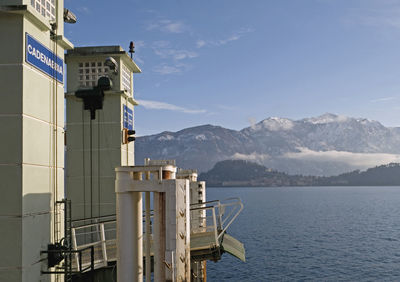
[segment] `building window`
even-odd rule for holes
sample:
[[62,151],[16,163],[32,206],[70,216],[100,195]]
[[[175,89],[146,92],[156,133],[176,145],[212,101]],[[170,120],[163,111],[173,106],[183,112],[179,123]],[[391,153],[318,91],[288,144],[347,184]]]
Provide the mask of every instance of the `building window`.
[[132,94],[131,77],[131,73],[128,68],[123,65],[122,66],[122,83],[123,89]]
[[[79,82],[81,87],[87,87],[96,86],[97,84],[98,79],[103,76],[107,76],[108,68],[109,67],[104,66],[103,62],[101,61],[91,61],[89,62],[80,62],[78,65],[78,70]],[[86,74],[84,75],[81,74]]]
[[53,0],[31,0],[30,2],[32,7],[33,7],[40,13],[45,17],[48,18],[53,21],[55,20],[55,1]]

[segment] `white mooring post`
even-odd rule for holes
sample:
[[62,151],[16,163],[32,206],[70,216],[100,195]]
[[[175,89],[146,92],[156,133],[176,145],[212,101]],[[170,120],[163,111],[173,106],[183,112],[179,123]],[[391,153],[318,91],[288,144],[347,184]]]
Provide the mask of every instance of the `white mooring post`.
[[[141,193],[146,192],[145,242],[146,256],[146,282],[150,280],[150,255],[154,255],[154,281],[190,281],[190,233],[188,232],[190,225],[189,194],[189,180],[176,180],[176,167],[174,161],[153,161],[147,160],[144,166],[116,167],[117,221],[117,263],[118,281],[143,281],[143,232],[142,225],[143,215]],[[153,204],[154,210],[152,222],[150,216],[150,192],[153,192]],[[152,233],[150,227],[151,221],[153,228]],[[152,237],[152,244],[149,243]]]

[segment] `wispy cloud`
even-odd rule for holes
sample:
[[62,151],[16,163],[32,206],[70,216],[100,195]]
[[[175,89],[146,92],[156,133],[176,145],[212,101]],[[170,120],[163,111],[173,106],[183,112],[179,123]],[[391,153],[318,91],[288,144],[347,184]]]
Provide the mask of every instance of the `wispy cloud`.
[[206,110],[202,109],[195,110],[167,103],[163,102],[148,100],[138,100],[139,104],[147,109],[160,110],[167,110],[185,113],[190,114],[197,114],[206,113]]
[[91,9],[87,8],[89,7],[83,6],[79,6],[77,9],[77,11],[83,14],[89,14],[91,13]]
[[206,41],[202,40],[198,40],[196,43],[196,47],[199,48],[205,47],[204,46],[208,43]]
[[369,7],[370,8],[356,9],[352,9],[350,13],[348,18],[344,19],[346,23],[350,23],[379,28],[387,28],[400,29],[400,6],[398,1],[391,1],[379,0],[376,4]]
[[139,50],[145,47],[146,45],[145,41],[141,40],[136,40],[138,41],[134,41],[135,46],[135,50]]
[[227,38],[219,40],[216,42],[214,43],[218,46],[224,45],[230,42],[238,40],[243,36],[240,34],[235,34]]
[[390,101],[397,100],[397,97],[384,97],[382,98],[374,99],[369,102],[371,102],[375,103],[380,102],[385,102]]
[[164,75],[175,74],[179,74],[189,70],[190,68],[191,70],[191,66],[186,64],[180,63],[170,64],[162,63],[162,64],[155,66],[152,70],[156,73],[158,73]]
[[154,51],[156,55],[157,55],[164,59],[169,58],[179,61],[180,60],[189,59],[198,57],[198,54],[195,52],[186,50],[166,49],[155,49]]
[[154,67],[153,70],[155,72],[163,75],[176,74],[181,73],[190,69],[190,66],[182,62],[183,60],[195,58],[199,55],[195,52],[191,51],[182,49],[176,49],[171,47],[171,42],[167,41],[155,41],[151,46],[154,53],[159,57],[166,60],[173,60],[169,63],[164,62]]
[[356,153],[344,151],[337,151],[333,150],[329,151],[317,151],[311,150],[307,148],[298,148],[301,152],[291,153],[287,153],[284,157],[291,159],[297,159],[313,161],[325,161],[343,163],[358,167],[362,167],[366,168],[374,166],[379,165],[400,161],[400,155],[396,154],[374,153]]
[[156,66],[153,69],[154,72],[164,75],[173,74],[181,73],[183,71],[179,68],[174,66],[171,66],[164,64]]
[[196,45],[197,48],[201,48],[207,46],[220,46],[225,45],[231,42],[236,41],[240,39],[246,34],[253,32],[254,32],[254,30],[250,28],[242,28],[232,34],[228,37],[217,40],[205,40],[201,39],[197,40]]
[[134,58],[134,61],[138,62],[139,64],[143,66],[144,64],[145,66],[145,63],[143,59],[142,60],[141,56],[136,55]]
[[164,59],[168,59],[169,58],[177,61],[187,59],[194,58],[198,56],[196,52],[183,49],[176,49],[171,47],[171,43],[168,41],[157,41],[152,44],[152,48],[155,54]]
[[[287,153],[279,157],[280,159],[296,160],[318,162],[326,162],[339,164],[345,164],[358,169],[364,169],[394,162],[400,162],[400,155],[396,154],[374,153],[356,153],[344,151],[338,151],[334,150],[328,151],[316,151],[305,148],[298,148],[300,152],[293,152]],[[274,158],[267,154],[251,153],[253,154],[244,154],[236,153],[231,157],[234,159],[238,159],[251,161],[263,164],[268,163],[268,161],[273,161]]]
[[164,19],[166,20],[159,20],[152,22],[147,25],[146,30],[151,31],[156,30],[161,31],[167,33],[182,33],[188,30],[189,28],[183,22],[179,21],[175,21]]
[[232,160],[233,159],[245,160],[259,163],[263,163],[267,160],[271,158],[270,157],[268,154],[263,154],[255,153],[255,152],[251,154],[246,154],[236,153],[232,156]]

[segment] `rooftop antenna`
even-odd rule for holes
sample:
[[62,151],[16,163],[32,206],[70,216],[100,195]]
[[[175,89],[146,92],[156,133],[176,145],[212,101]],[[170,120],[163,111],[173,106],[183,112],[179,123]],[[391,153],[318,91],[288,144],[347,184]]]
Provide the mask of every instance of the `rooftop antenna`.
[[134,51],[135,46],[133,41],[131,41],[129,47],[129,52],[131,56],[131,60],[133,57],[133,53],[135,53],[135,49]]

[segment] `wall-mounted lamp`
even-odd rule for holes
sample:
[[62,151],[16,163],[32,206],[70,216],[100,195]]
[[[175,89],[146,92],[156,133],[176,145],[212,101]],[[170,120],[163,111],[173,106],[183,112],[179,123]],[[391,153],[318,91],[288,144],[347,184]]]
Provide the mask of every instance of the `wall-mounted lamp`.
[[64,9],[64,22],[72,24],[76,23],[77,19],[76,15],[74,14],[69,10],[65,8]]

